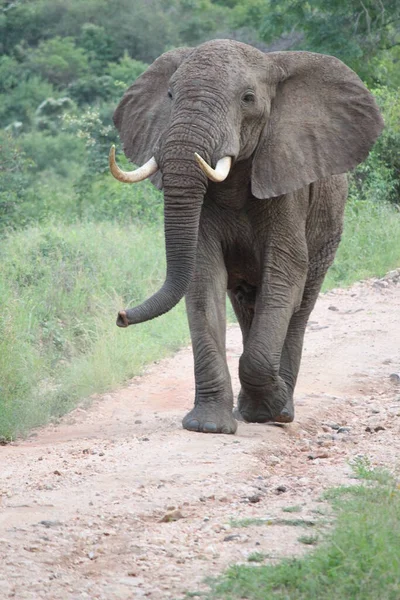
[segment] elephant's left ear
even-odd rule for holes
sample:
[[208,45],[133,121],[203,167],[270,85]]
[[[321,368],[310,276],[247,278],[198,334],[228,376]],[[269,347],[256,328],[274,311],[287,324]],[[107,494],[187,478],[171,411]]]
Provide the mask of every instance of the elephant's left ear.
[[[169,124],[171,102],[168,96],[168,87],[170,78],[193,50],[192,48],[178,48],[165,53],[152,63],[148,68],[131,86],[125,93],[114,113],[113,120],[119,132],[125,154],[134,164],[141,165],[150,159],[156,153],[160,137]],[[161,175],[160,171],[151,177],[151,181],[158,187],[162,186]]]
[[364,160],[383,127],[383,120],[373,97],[356,74],[339,60],[330,56],[306,52],[278,52],[265,55],[266,66],[271,70],[271,63],[281,73],[280,80],[276,87],[269,118],[262,134],[254,157],[252,171],[252,193],[258,198],[268,198],[291,192],[319,179],[332,175],[346,172]]

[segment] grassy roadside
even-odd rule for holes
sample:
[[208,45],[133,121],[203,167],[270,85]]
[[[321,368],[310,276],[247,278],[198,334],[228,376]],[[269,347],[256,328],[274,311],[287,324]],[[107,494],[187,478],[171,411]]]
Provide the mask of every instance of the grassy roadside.
[[163,317],[127,330],[120,330],[115,325],[117,309],[138,303],[157,289],[163,281],[165,270],[163,234],[160,227],[124,227],[110,223],[98,224],[88,223],[70,226],[42,226],[13,233],[3,240],[0,252],[0,302],[2,309],[0,316],[0,438],[10,439],[65,413],[91,394],[114,388],[141,371],[146,364],[170,353],[187,342],[189,338],[183,303]]
[[326,291],[335,287],[346,287],[357,281],[370,277],[379,277],[391,270],[400,266],[400,211],[398,206],[383,202],[377,202],[350,198],[346,206],[343,236],[333,264],[326,276],[322,290]]
[[398,600],[400,596],[400,493],[399,484],[389,475],[381,471],[371,470],[366,463],[359,463],[356,469],[358,477],[364,481],[357,485],[337,488],[325,495],[331,502],[336,514],[335,526],[321,545],[304,558],[286,560],[274,566],[234,566],[220,579],[211,583],[211,592],[202,596],[208,600],[234,600],[238,599],[255,600],[333,600]]
[[[120,307],[137,304],[161,286],[165,272],[165,260],[163,232],[160,225],[126,226],[109,222],[98,224],[89,222],[69,225],[43,225],[14,232],[2,239],[0,251],[0,302],[2,309],[0,316],[0,438],[10,439],[67,412],[91,394],[114,388],[142,370],[144,365],[172,352],[189,340],[184,304],[156,320],[122,331],[115,328],[115,314]],[[335,262],[327,276],[323,289],[346,285],[365,277],[380,275],[400,265],[400,212],[390,205],[367,202],[350,202],[347,208],[345,231]],[[234,320],[231,309],[227,318]]]

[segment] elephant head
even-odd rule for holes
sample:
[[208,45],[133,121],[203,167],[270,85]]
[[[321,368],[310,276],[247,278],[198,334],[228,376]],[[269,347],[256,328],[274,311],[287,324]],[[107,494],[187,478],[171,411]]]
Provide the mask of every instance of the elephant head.
[[265,54],[248,45],[228,40],[215,40],[194,48],[182,48],[168,52],[155,61],[147,70],[126,92],[114,114],[114,122],[119,131],[125,154],[136,164],[147,163],[136,172],[125,173],[118,169],[112,154],[110,160],[113,175],[122,181],[137,181],[149,176],[154,184],[164,191],[165,234],[167,265],[166,279],[161,289],[139,306],[120,313],[116,324],[125,326],[154,318],[170,310],[186,293],[194,271],[199,223],[203,200],[209,185],[214,185],[226,178],[229,185],[229,169],[235,169],[236,163],[248,159],[251,164],[251,193],[258,199],[277,197],[303,187],[312,182],[334,174],[344,173],[365,159],[383,124],[374,100],[356,74],[339,60],[330,56],[305,52],[278,52]]

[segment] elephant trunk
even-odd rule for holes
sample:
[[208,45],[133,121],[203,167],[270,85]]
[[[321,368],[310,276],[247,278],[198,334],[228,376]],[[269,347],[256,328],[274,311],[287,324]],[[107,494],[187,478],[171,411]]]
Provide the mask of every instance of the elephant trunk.
[[199,168],[195,160],[193,148],[186,148],[182,157],[182,145],[179,149],[180,160],[177,160],[176,151],[164,152],[161,163],[163,175],[164,201],[164,222],[167,268],[166,279],[159,291],[135,308],[120,311],[117,321],[117,325],[122,327],[147,321],[155,318],[171,310],[182,298],[186,293],[194,273],[196,257],[197,243],[201,209],[207,185],[207,179]]

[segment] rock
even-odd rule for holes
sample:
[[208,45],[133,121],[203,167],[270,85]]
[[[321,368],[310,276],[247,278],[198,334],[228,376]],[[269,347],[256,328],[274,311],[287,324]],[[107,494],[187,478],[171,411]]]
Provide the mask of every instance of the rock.
[[59,521],[55,520],[54,521],[50,520],[41,520],[39,523],[39,524],[45,526],[43,527],[49,528],[58,527],[62,525],[63,524]]
[[337,431],[338,434],[343,433],[348,433],[352,430],[351,429],[350,427],[341,426]]
[[183,514],[182,514],[180,510],[174,510],[174,511],[166,513],[160,520],[159,522],[162,522],[167,523],[176,521],[185,518]]
[[142,421],[138,419],[133,422],[136,424],[142,424]]
[[338,430],[340,427],[340,425],[334,422],[326,422],[323,424],[331,429],[336,430]]
[[52,473],[55,475],[60,476],[62,475],[60,471],[59,470],[56,470]]
[[326,452],[321,452],[319,453],[309,454],[307,458],[310,460],[321,459],[329,458],[329,454]]
[[283,485],[279,485],[276,489],[277,494],[284,493],[287,491],[287,486]]
[[228,542],[240,539],[240,534],[231,534],[226,536],[225,536],[223,540],[224,542]]
[[261,498],[261,495],[259,494],[255,494],[247,498],[250,503],[256,503],[260,502]]
[[331,304],[328,308],[328,310],[334,311],[338,311],[339,310],[336,306],[332,305]]
[[397,385],[400,384],[400,374],[398,373],[392,373],[391,375],[390,373],[389,379],[391,382]]
[[400,416],[400,406],[392,406],[388,408],[388,412],[390,416]]

